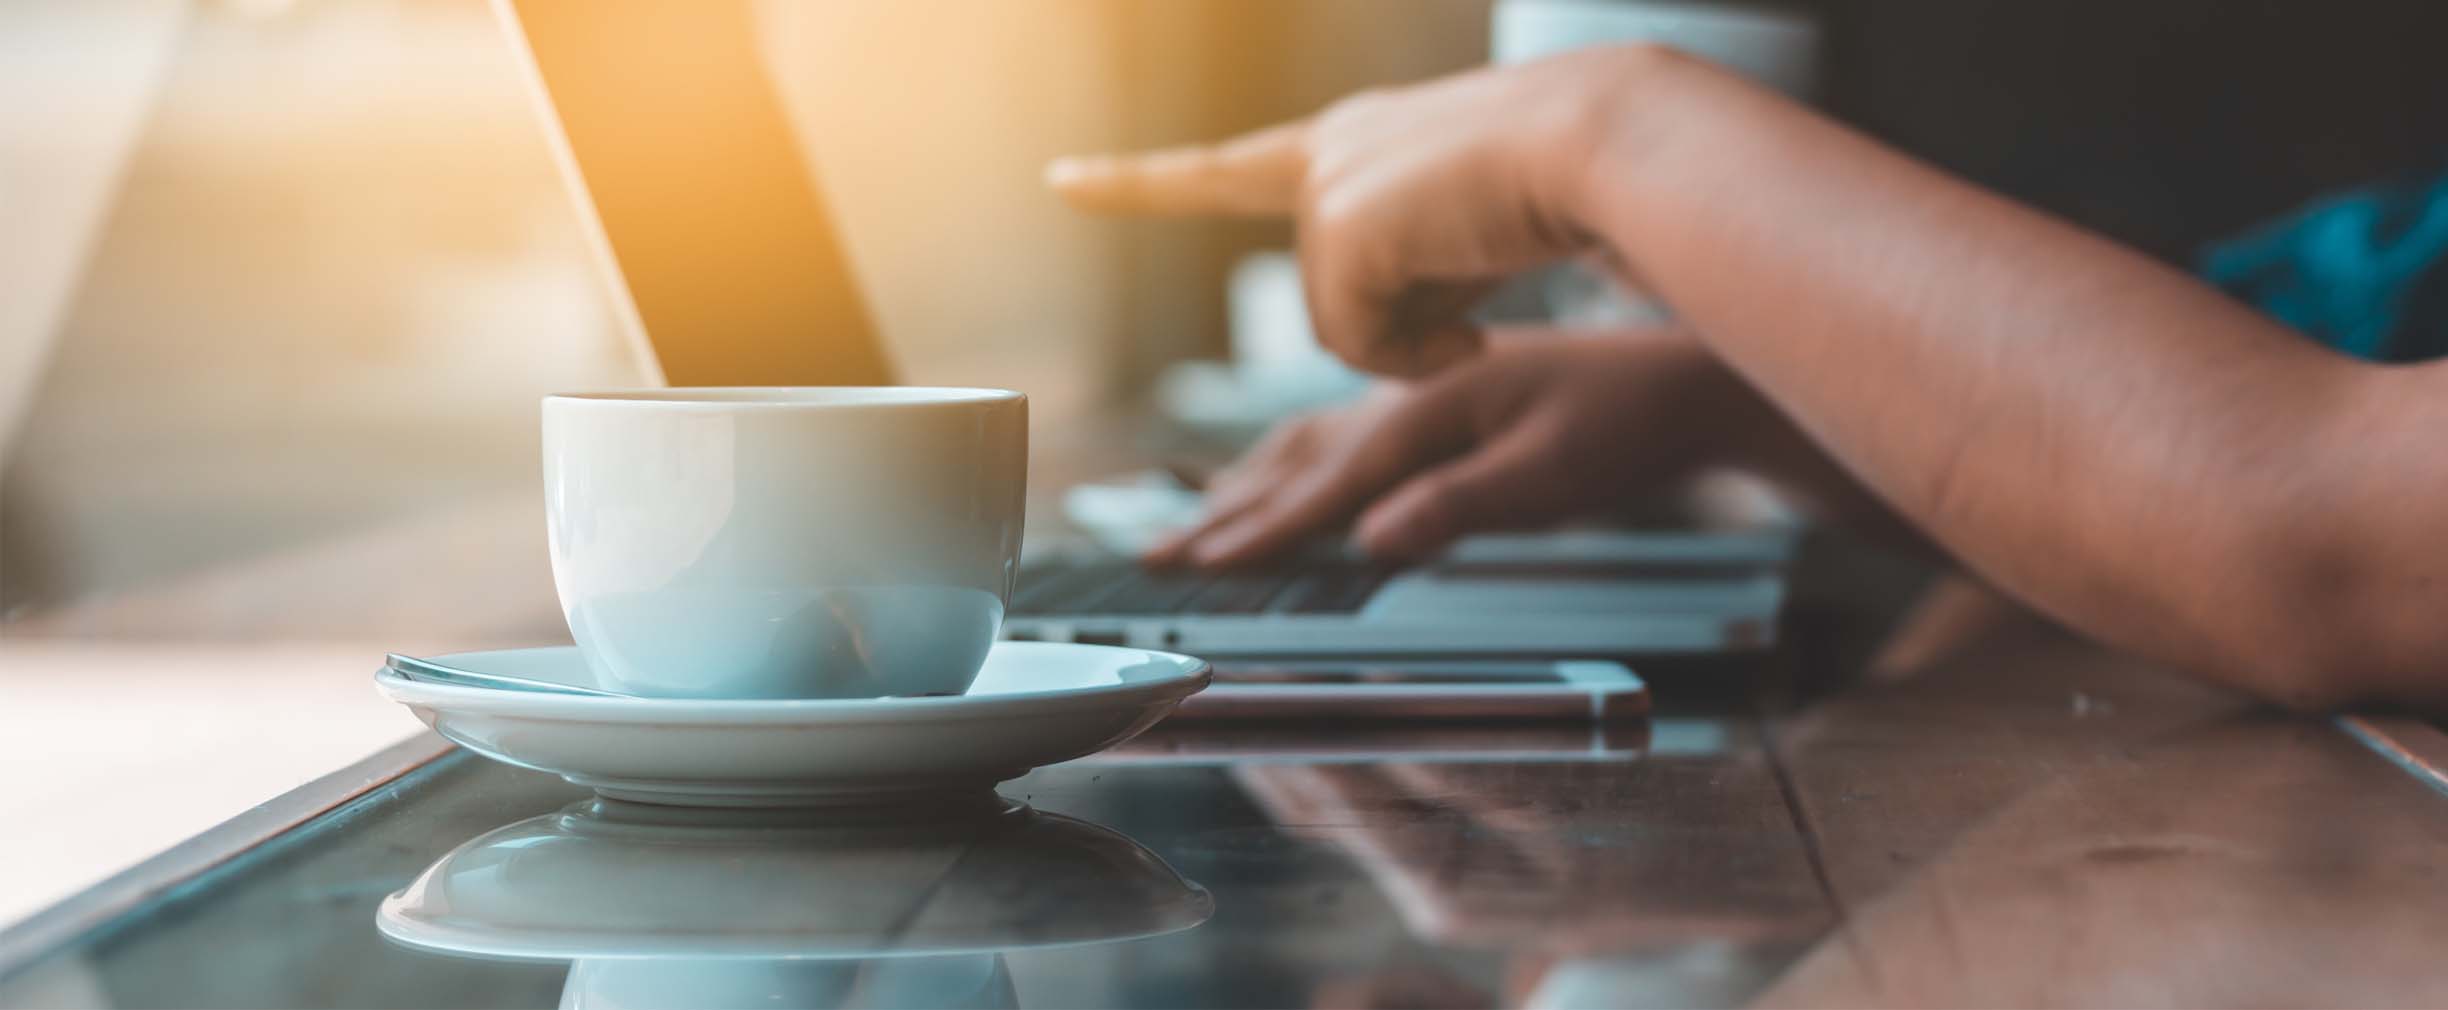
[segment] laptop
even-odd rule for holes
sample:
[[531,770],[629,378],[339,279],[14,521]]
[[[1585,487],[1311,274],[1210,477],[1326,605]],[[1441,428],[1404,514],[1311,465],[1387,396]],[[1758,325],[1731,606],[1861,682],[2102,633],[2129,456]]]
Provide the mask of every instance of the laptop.
[[[762,65],[751,6],[741,0],[680,4],[606,4],[590,0],[495,0],[530,70],[548,139],[598,259],[612,281],[620,327],[665,383],[689,386],[885,385],[894,374],[829,213]],[[1793,539],[1789,530],[1737,533],[1572,533],[1472,538],[1426,564],[1395,568],[1329,549],[1268,569],[1219,573],[1147,570],[1121,557],[1029,550],[1004,625],[1006,637],[1179,649],[1213,657],[1488,656],[1602,657],[1751,651],[1771,645]]]

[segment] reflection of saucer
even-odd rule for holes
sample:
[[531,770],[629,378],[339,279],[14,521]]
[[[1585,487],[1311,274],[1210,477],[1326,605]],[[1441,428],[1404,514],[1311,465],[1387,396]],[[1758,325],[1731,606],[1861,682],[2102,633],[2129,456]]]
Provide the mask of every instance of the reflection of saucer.
[[921,809],[705,809],[594,800],[494,830],[459,846],[379,907],[377,927],[396,942],[440,953],[505,959],[573,960],[562,1007],[763,1006],[784,1007],[1017,1006],[1004,951],[1120,941],[1196,927],[1213,912],[1211,896],[1129,838],[1095,825],[975,793]]
[[[948,791],[978,792],[1040,766],[1093,753],[1144,730],[1209,681],[1208,665],[1190,657],[1144,650],[1075,644],[1006,642],[995,645],[970,692],[954,697],[824,700],[716,700],[589,697],[423,682],[385,670],[375,679],[385,695],[408,706],[445,737],[492,758],[555,773],[607,796],[671,804],[720,806],[906,803],[913,797]],[[491,664],[525,679],[552,681],[585,674],[576,648],[560,647],[439,657],[459,667]]]
[[1169,933],[1199,924],[1212,912],[1212,898],[1131,839],[1096,825],[999,801],[944,813],[923,824],[899,823],[878,814],[863,822],[820,810],[714,811],[595,800],[497,829],[459,846],[382,905],[377,919],[384,934],[412,946],[487,957],[530,959],[858,959],[980,953],[1113,941]]

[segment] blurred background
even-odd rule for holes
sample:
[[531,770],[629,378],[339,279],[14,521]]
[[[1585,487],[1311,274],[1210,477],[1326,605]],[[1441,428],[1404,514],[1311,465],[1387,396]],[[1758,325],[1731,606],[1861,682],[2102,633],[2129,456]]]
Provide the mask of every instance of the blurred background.
[[[367,686],[379,653],[549,642],[564,637],[546,566],[536,472],[536,398],[556,389],[641,383],[548,153],[510,42],[485,0],[14,0],[0,6],[0,825],[75,823],[77,830],[0,832],[0,923],[414,729]],[[1056,458],[1097,418],[1136,417],[1167,367],[1231,348],[1228,289],[1245,255],[1290,244],[1278,224],[1093,221],[1046,197],[1037,176],[1052,155],[1204,139],[1308,112],[1348,90],[1432,77],[1490,59],[1490,0],[772,0],[756,4],[767,57],[897,362],[910,382],[1015,386],[1035,400],[1036,452]],[[2171,0],[2134,4],[1932,0],[1737,5],[1816,26],[1817,102],[1922,157],[2173,260],[2324,190],[2436,164],[2448,84],[2435,41],[2448,35],[2448,4]],[[1609,6],[1631,0],[1508,0],[1520,4]]]

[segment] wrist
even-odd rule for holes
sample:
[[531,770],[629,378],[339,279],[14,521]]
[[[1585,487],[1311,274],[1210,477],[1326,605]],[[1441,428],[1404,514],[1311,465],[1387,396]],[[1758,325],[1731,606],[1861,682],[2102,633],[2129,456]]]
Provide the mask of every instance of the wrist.
[[1655,159],[1668,131],[1662,122],[1679,102],[1675,96],[1695,59],[1669,47],[1645,42],[1577,52],[1557,61],[1560,74],[1573,82],[1574,100],[1565,103],[1546,136],[1535,139],[1532,156],[1542,162],[1541,175],[1552,213],[1595,241],[1604,241],[1604,222],[1618,202],[1618,191],[1638,177],[1644,163]]

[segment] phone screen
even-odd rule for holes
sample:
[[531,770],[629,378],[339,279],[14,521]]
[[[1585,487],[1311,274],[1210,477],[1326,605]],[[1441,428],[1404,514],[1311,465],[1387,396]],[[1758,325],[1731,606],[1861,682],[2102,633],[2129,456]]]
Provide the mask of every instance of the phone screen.
[[1370,665],[1332,666],[1245,664],[1217,665],[1213,679],[1217,686],[1232,685],[1484,684],[1543,685],[1570,683],[1549,665],[1534,665],[1416,666]]

